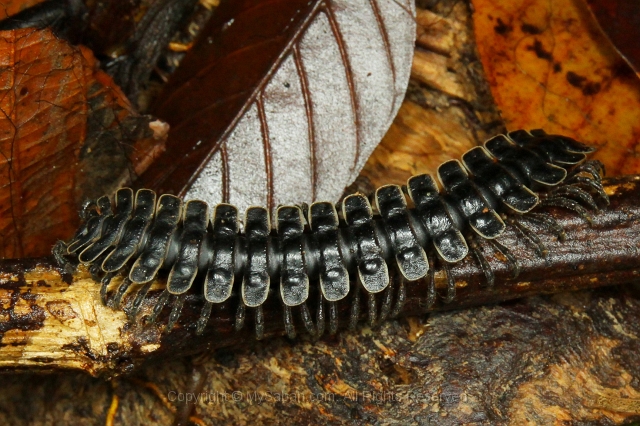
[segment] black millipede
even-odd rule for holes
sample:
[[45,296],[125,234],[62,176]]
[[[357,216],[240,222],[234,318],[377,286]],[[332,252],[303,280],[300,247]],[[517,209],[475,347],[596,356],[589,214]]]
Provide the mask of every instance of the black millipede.
[[[295,307],[306,330],[317,337],[323,333],[327,316],[331,334],[338,329],[336,303],[348,297],[351,306],[350,325],[354,327],[360,316],[361,293],[367,296],[369,323],[374,324],[401,311],[407,284],[426,277],[429,281],[428,304],[436,301],[434,272],[436,265],[444,271],[448,280],[444,302],[455,299],[456,282],[448,267],[471,254],[483,270],[488,288],[494,284],[494,274],[478,245],[486,243],[504,256],[515,279],[519,273],[518,260],[497,239],[509,225],[542,257],[548,252],[529,224],[535,224],[564,239],[564,231],[545,207],[567,208],[590,222],[589,210],[598,210],[598,203],[609,203],[600,181],[605,169],[599,161],[586,159],[593,149],[565,136],[550,135],[541,130],[520,130],[497,136],[466,152],[460,160],[450,160],[438,166],[437,180],[426,174],[411,177],[405,186],[387,185],[377,189],[371,199],[359,193],[348,195],[341,203],[316,202],[308,206],[278,206],[272,225],[267,208],[248,207],[241,228],[237,207],[221,203],[211,208],[200,200],[183,201],[171,194],[158,197],[149,189],[119,189],[115,196],[115,212],[107,195],[84,205],[81,211],[82,225],[68,242],[59,241],[52,250],[60,266],[71,271],[80,263],[88,265],[94,279],[101,281],[102,302],[118,308],[124,294],[135,284],[131,314],[134,318],[160,270],[169,271],[166,285],[149,318],[153,323],[171,298],[171,311],[165,331],[171,330],[179,318],[185,296],[189,290],[201,292],[204,300],[196,332],[203,332],[214,305],[237,299],[236,329],[243,327],[247,310],[253,310],[257,338],[264,336],[263,305],[269,297],[278,297],[283,307],[284,327],[290,338],[296,335],[293,316]],[[113,295],[108,298],[108,285],[117,274],[125,277]],[[311,289],[318,291],[315,324],[309,305]]]

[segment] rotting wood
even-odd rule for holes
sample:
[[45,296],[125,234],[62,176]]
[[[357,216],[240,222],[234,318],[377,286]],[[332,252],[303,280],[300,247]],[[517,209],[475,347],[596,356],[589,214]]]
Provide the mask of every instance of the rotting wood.
[[[215,308],[205,333],[200,336],[195,336],[195,322],[200,311],[201,302],[196,294],[187,298],[180,321],[171,333],[162,333],[169,309],[165,309],[157,324],[147,324],[142,320],[130,321],[124,312],[103,306],[99,297],[99,287],[83,268],[72,276],[60,274],[52,258],[0,261],[0,330],[1,334],[0,367],[7,369],[29,369],[50,371],[64,369],[81,370],[94,375],[112,376],[129,372],[147,359],[169,356],[175,357],[244,343],[254,338],[251,321],[239,332],[234,331],[235,299]],[[451,304],[443,303],[440,295],[433,309],[426,306],[427,282],[423,280],[407,284],[407,299],[402,315],[424,314],[430,311],[458,309],[469,306],[492,303],[537,294],[553,293],[627,283],[637,281],[640,273],[640,175],[605,180],[606,190],[611,198],[611,205],[594,215],[592,228],[571,213],[560,210],[553,212],[567,232],[567,240],[562,244],[547,232],[538,233],[550,252],[546,259],[540,258],[509,229],[500,239],[519,259],[521,273],[517,280],[511,278],[506,263],[496,257],[489,257],[489,261],[496,274],[496,286],[492,289],[485,288],[483,273],[469,256],[451,269],[457,281],[457,297]],[[280,303],[271,296],[265,305],[266,337],[284,334]],[[149,313],[160,292],[152,290],[142,308],[143,314]],[[340,326],[346,326],[349,306],[340,306]],[[437,273],[437,288],[440,294],[446,290],[443,273]],[[124,301],[125,310],[136,294],[128,292]],[[157,291],[163,284],[158,283],[154,287]]]

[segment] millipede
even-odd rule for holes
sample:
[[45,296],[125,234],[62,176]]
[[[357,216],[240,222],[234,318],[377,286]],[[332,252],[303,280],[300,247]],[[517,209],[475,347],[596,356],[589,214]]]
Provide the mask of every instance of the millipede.
[[[438,166],[437,179],[427,174],[412,176],[405,186],[387,185],[378,188],[371,197],[358,193],[346,196],[340,203],[315,202],[309,206],[278,206],[272,225],[267,208],[248,207],[241,225],[237,207],[221,203],[212,208],[200,200],[185,201],[167,194],[157,197],[153,190],[123,188],[116,192],[114,210],[108,195],[84,204],[81,210],[82,225],[68,242],[59,241],[52,251],[61,268],[71,272],[80,264],[87,264],[94,279],[100,282],[102,302],[116,308],[132,285],[136,286],[130,314],[135,319],[157,275],[167,270],[166,284],[148,319],[154,323],[171,298],[171,309],[165,329],[169,332],[178,321],[186,295],[190,290],[202,293],[202,310],[195,326],[197,334],[203,333],[215,305],[237,300],[235,328],[242,329],[248,310],[253,310],[256,338],[264,337],[264,319],[262,307],[268,298],[279,298],[283,309],[284,328],[289,337],[295,337],[294,312],[311,335],[322,335],[327,317],[330,334],[338,329],[337,302],[347,299],[350,304],[349,326],[354,327],[360,317],[361,295],[366,296],[367,316],[371,325],[400,313],[406,294],[405,286],[418,279],[429,279],[427,304],[436,303],[435,266],[444,271],[447,284],[443,302],[455,299],[456,283],[448,268],[471,254],[482,269],[488,289],[494,285],[494,273],[479,246],[485,243],[504,256],[514,279],[519,275],[518,259],[497,239],[509,225],[542,257],[549,252],[529,225],[540,226],[564,241],[564,231],[545,206],[571,210],[591,224],[590,212],[609,202],[601,183],[604,172],[603,164],[586,156],[596,150],[568,137],[548,134],[539,129],[514,131],[494,137],[462,154],[461,160],[450,160]],[[123,276],[120,286],[109,296],[108,288],[114,276]],[[311,300],[316,300],[315,321],[309,306]],[[310,298],[312,288],[319,296]]]

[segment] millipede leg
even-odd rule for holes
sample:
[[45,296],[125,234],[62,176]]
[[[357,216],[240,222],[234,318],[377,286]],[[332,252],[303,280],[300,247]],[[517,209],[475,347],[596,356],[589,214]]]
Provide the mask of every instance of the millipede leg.
[[394,285],[393,284],[394,280],[391,280],[388,286],[384,291],[383,299],[380,311],[379,321],[382,322],[386,320],[389,316],[391,311],[393,300]]
[[235,319],[234,328],[236,332],[241,331],[244,326],[244,324],[246,316],[246,309],[245,304],[241,301],[238,305],[236,312]]
[[150,323],[155,323],[159,315],[163,309],[167,302],[170,296],[170,294],[166,288],[162,293],[158,299],[150,317],[149,320]]
[[284,323],[285,329],[287,336],[291,339],[295,339],[296,335],[295,327],[293,321],[291,307],[284,305]]
[[485,276],[487,283],[487,287],[493,287],[495,282],[495,276],[491,268],[484,255],[479,248],[476,242],[470,239],[469,243],[469,247],[474,257],[478,263]]
[[354,294],[352,301],[348,328],[352,331],[356,329],[359,318],[360,310],[360,285],[361,285],[358,281],[353,288]]
[[211,314],[213,303],[206,301],[205,302],[201,311],[200,317],[198,318],[196,330],[196,335],[200,335],[203,333],[208,322]]
[[598,160],[589,160],[584,163],[583,164],[593,168],[596,170],[596,176],[598,181],[602,181],[602,176],[606,175],[605,165],[600,161]]
[[120,308],[121,302],[124,295],[130,287],[132,283],[127,275],[123,280],[121,284],[118,288],[114,296],[110,302],[110,306],[117,309]]
[[308,306],[306,302],[305,302],[300,305],[301,316],[303,323],[308,333],[312,336],[316,336],[316,329],[312,319],[312,316],[309,310]]
[[260,340],[264,338],[264,317],[263,312],[262,305],[256,307],[254,312],[255,314],[255,322],[256,340]]
[[609,205],[609,198],[604,189],[601,183],[585,177],[578,175],[568,179],[566,183],[574,185],[581,185],[588,188],[594,192],[602,201],[605,205]]
[[58,240],[55,244],[52,253],[54,256],[57,263],[62,269],[66,273],[73,274],[77,268],[77,264],[75,264],[65,258],[65,254],[67,253],[67,245],[64,241]]
[[509,221],[514,227],[521,235],[525,239],[533,246],[535,250],[537,255],[545,259],[549,251],[546,247],[533,231],[517,220],[509,218]]
[[[589,170],[580,169],[576,169],[570,173],[565,180],[566,183],[580,183],[590,187],[594,190],[602,186],[601,183],[601,176],[597,179],[593,178],[596,176]],[[585,173],[589,174],[589,176],[585,176]]]
[[58,240],[54,245],[52,252],[55,258],[57,263],[62,266],[66,265],[67,261],[64,257],[65,252],[66,254],[67,248],[67,244],[63,241],[62,240]]
[[172,304],[172,309],[166,326],[163,333],[168,333],[172,330],[179,318],[186,296],[186,294],[181,294],[176,296],[175,296],[174,300]]
[[108,292],[108,288],[114,275],[114,273],[108,273],[104,275],[104,277],[99,281],[101,282],[100,295],[102,303],[106,306],[108,301],[108,297],[107,296]]
[[403,308],[406,300],[406,290],[404,277],[400,277],[398,286],[397,291],[396,300],[393,309],[391,313],[391,318],[395,318],[399,315]]
[[91,275],[93,280],[97,282],[101,282],[102,277],[107,274],[103,272],[101,266],[108,255],[112,252],[112,248],[110,248],[93,261],[89,268],[89,271]]
[[372,293],[368,293],[368,322],[370,327],[374,327],[376,323],[377,310],[376,301],[376,295]]
[[[447,293],[443,300],[446,303],[450,303],[455,299],[456,293],[456,283],[452,273],[451,272],[449,264],[445,262],[442,262],[443,266],[443,270],[447,281]],[[435,283],[434,286],[435,288]]]
[[603,175],[606,175],[605,166],[601,161],[597,160],[589,160],[578,165],[569,173],[568,177],[572,177],[581,173],[586,172],[593,176],[593,180],[601,183]]
[[529,213],[521,217],[525,219],[536,223],[555,234],[559,241],[563,243],[566,239],[566,234],[564,228],[550,215],[546,213]]
[[547,206],[558,207],[566,209],[574,212],[580,216],[592,226],[592,219],[589,215],[587,210],[576,202],[567,198],[563,197],[555,197],[553,196],[548,198],[541,200],[540,206]]
[[302,211],[304,223],[308,225],[309,211],[309,206],[308,204],[304,202],[297,206],[302,210]]
[[337,303],[335,302],[330,302],[328,303],[329,309],[329,331],[330,335],[334,335],[337,333],[338,327],[338,316]]
[[84,221],[88,220],[90,216],[90,212],[93,210],[97,210],[98,207],[95,200],[85,200],[82,204],[79,210],[78,214],[82,221]]
[[316,315],[317,333],[317,337],[320,338],[323,334],[325,330],[325,317],[324,304],[324,300],[321,290],[318,296],[318,306]]
[[139,309],[141,306],[153,282],[147,282],[137,291],[136,297],[132,306],[131,314],[131,318],[135,318],[138,314]]
[[436,299],[436,294],[435,273],[434,262],[429,258],[428,284],[426,302],[427,308],[430,308],[434,306]]
[[101,282],[101,278],[102,272],[100,265],[96,262],[89,267],[89,271],[94,281]]
[[553,196],[559,196],[569,198],[579,202],[586,206],[590,209],[596,211],[600,210],[592,196],[587,192],[581,188],[577,186],[571,185],[566,185],[552,192]]
[[605,173],[605,169],[604,164],[597,160],[589,160],[579,165],[573,170],[568,175],[567,179],[571,179],[577,175],[581,173],[588,173],[591,177],[591,179],[598,183],[602,181],[602,177]]
[[497,241],[493,239],[489,239],[488,242],[497,250],[503,254],[506,258],[509,266],[512,272],[512,278],[517,278],[520,272],[520,268],[516,258],[513,255],[509,249]]

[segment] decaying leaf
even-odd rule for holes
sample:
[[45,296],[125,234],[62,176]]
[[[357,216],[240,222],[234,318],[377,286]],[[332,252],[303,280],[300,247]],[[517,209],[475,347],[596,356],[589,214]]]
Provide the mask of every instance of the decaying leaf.
[[88,197],[97,197],[128,181],[133,174],[141,173],[148,166],[153,154],[162,144],[153,138],[148,118],[135,114],[127,100],[107,75],[97,69],[96,62],[89,49],[71,46],[46,30],[26,29],[0,32],[0,258],[47,255],[57,239],[67,239],[77,225],[78,218],[77,207]]
[[634,0],[586,0],[590,10],[604,32],[622,56],[637,73],[640,73],[640,43],[637,42],[640,38],[640,15],[638,7],[638,2]]
[[609,173],[630,174],[640,171],[640,148],[637,144],[640,133],[640,81],[606,39],[593,20],[584,3],[571,0],[547,1],[496,1],[474,0],[474,21],[479,52],[495,99],[509,130],[523,128],[544,128],[551,133],[565,134],[599,148],[596,157],[604,162]]
[[0,1],[0,29],[5,30],[24,28],[49,28],[57,35],[75,45],[81,44],[91,49],[103,68],[140,111],[146,111],[151,100],[157,93],[158,77],[162,79],[175,68],[176,59],[167,48],[172,38],[192,37],[211,13],[205,5],[195,6],[199,0],[142,0],[130,1],[108,0],[99,2],[79,0],[12,0],[4,2]]
[[45,0],[5,0],[0,2],[0,19],[10,16],[14,15],[19,12],[38,3],[40,3]]
[[172,125],[166,152],[142,177],[140,185],[204,200],[213,203],[230,202],[242,209],[250,205],[267,205],[272,208],[281,203],[309,202],[315,199],[337,200],[345,188],[356,176],[390,124],[403,98],[409,74],[415,27],[413,1],[405,0],[285,0],[275,1],[245,0],[223,2],[174,76],[155,113]]

